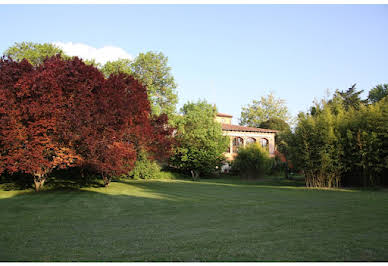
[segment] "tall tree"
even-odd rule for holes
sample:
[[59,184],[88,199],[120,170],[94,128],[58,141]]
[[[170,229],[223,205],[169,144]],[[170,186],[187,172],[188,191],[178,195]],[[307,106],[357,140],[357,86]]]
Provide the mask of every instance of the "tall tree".
[[368,99],[371,103],[375,103],[381,100],[385,97],[388,96],[388,84],[380,84],[378,85],[369,91]]
[[171,67],[168,66],[168,58],[161,53],[151,52],[141,53],[132,61],[126,59],[122,59],[115,61],[106,63],[102,68],[102,72],[107,76],[116,73],[122,72],[133,76],[143,84],[147,89],[148,96],[151,103],[151,109],[153,114],[159,115],[163,113],[167,114],[169,118],[176,112],[177,96],[176,90],[177,86],[171,73]]
[[47,57],[51,57],[55,55],[60,54],[64,55],[64,52],[58,47],[52,44],[48,43],[42,43],[44,44],[29,42],[23,42],[19,43],[16,43],[12,46],[7,49],[4,53],[4,55],[14,60],[19,62],[23,60],[23,59],[27,59],[32,65],[36,66],[42,64]]
[[253,100],[252,104],[248,104],[246,107],[242,107],[242,109],[240,121],[240,125],[250,126],[255,127],[260,127],[261,123],[262,123],[270,119],[277,118],[286,121],[290,118],[289,114],[288,109],[285,103],[285,100],[277,98],[271,93],[267,97],[263,97],[259,100]]
[[67,167],[76,163],[80,158],[68,144],[58,137],[66,127],[62,127],[64,121],[59,118],[65,113],[62,107],[64,105],[61,85],[57,83],[55,75],[50,67],[40,67],[35,69],[25,59],[18,63],[8,60],[1,60],[0,65],[0,113],[1,119],[0,126],[1,168],[9,173],[22,172],[32,175],[37,191],[41,189],[48,175],[53,169]]
[[65,60],[58,55],[44,61],[40,66],[34,67],[24,59],[20,63],[4,59],[0,63],[0,171],[15,172],[23,172],[33,176],[37,191],[41,189],[49,173],[54,169],[77,165],[90,168],[101,174],[105,184],[108,185],[113,175],[130,172],[134,164],[138,150],[146,150],[156,158],[167,157],[171,144],[171,130],[164,115],[158,117],[150,115],[150,106],[145,87],[127,74],[111,75],[107,80],[98,69],[85,63],[77,58]]
[[181,112],[182,116],[178,124],[176,135],[178,145],[173,155],[170,160],[171,165],[187,173],[191,173],[194,178],[213,173],[216,169],[221,164],[224,159],[223,154],[226,150],[228,146],[228,138],[222,135],[221,125],[215,121],[216,111],[215,107],[205,101],[199,101],[195,103],[188,102],[182,107]]
[[[359,102],[356,97],[343,98],[336,92],[331,100],[315,104],[313,113],[299,113],[298,122],[294,131],[289,133],[283,137],[285,144],[280,147],[286,149],[286,154],[298,168],[302,169],[305,176],[307,186],[332,187],[337,187],[341,185],[355,185],[362,186],[387,184],[388,158],[387,140],[388,124],[388,97],[384,98],[375,104],[365,105]],[[354,95],[354,91],[346,96]],[[348,99],[356,99],[354,101]]]
[[345,110],[350,110],[348,109],[353,108],[357,110],[359,109],[361,105],[365,104],[368,102],[365,100],[361,100],[360,95],[363,91],[364,90],[357,91],[356,86],[356,84],[353,84],[352,86],[345,91],[341,91],[337,90],[335,94],[336,96],[340,97],[343,101],[343,105],[345,108]]

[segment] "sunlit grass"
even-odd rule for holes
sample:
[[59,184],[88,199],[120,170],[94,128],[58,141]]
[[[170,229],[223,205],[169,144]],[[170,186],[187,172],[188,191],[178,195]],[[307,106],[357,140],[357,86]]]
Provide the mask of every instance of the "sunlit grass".
[[387,190],[375,191],[366,191],[355,189],[311,189],[303,187],[303,180],[286,180],[274,177],[260,180],[218,179],[203,179],[198,182],[186,180],[164,180],[136,181],[120,180],[111,183],[109,187],[93,187],[68,190],[48,190],[36,193],[31,190],[11,191],[0,191],[0,261],[388,261],[388,194]]

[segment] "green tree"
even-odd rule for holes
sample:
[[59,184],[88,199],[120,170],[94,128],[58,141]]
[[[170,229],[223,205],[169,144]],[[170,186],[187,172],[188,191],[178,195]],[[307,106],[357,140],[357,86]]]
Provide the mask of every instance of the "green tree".
[[29,42],[23,42],[19,43],[16,43],[12,46],[7,49],[4,53],[4,55],[9,57],[16,61],[22,61],[25,57],[32,65],[36,66],[42,64],[47,57],[51,57],[57,54],[61,54],[64,55],[63,51],[58,47],[52,44],[48,43],[42,43],[44,44]]
[[[364,90],[357,91],[356,88],[356,84],[354,84],[349,88],[345,91],[341,91],[337,90],[335,94],[335,97],[340,97],[343,101],[343,103],[342,103],[345,108],[345,110],[349,110],[350,108],[359,109],[361,105],[363,105],[367,103],[367,101],[365,100],[361,100],[360,95],[363,91]],[[330,100],[329,103],[331,102]]]
[[248,104],[246,107],[242,107],[242,109],[240,121],[240,125],[250,126],[255,127],[260,127],[261,124],[266,121],[273,118],[278,118],[283,120],[288,121],[290,117],[289,114],[288,109],[285,103],[285,100],[276,98],[271,92],[267,97],[262,97],[259,101],[253,99],[252,104]]
[[[71,59],[75,57],[67,56],[62,49],[55,45],[50,43],[44,43],[22,42],[20,43],[16,43],[12,46],[7,49],[4,53],[4,55],[11,58],[15,61],[19,62],[24,59],[27,59],[32,65],[37,66],[43,63],[45,59],[56,55],[60,54],[63,59]],[[83,59],[83,62],[88,65],[93,65],[97,67],[101,65],[94,60]]]
[[124,73],[131,75],[133,74],[132,67],[131,68],[132,60],[128,59],[119,59],[115,61],[109,61],[102,66],[101,71],[106,77],[108,77],[112,74],[117,74],[121,72]]
[[161,53],[151,52],[141,53],[132,61],[127,59],[122,59],[115,61],[106,63],[102,68],[102,72],[107,76],[113,73],[123,72],[132,75],[144,85],[147,87],[148,96],[151,104],[152,113],[157,115],[164,113],[171,117],[176,111],[176,106],[178,99],[176,91],[177,86],[171,73],[171,67],[168,66],[168,58]]
[[273,117],[275,118],[271,118],[266,121],[262,122],[259,126],[261,128],[268,129],[272,129],[281,131],[285,131],[290,130],[290,127],[288,123],[283,120],[279,118]]
[[366,105],[361,102],[359,98],[351,95],[358,95],[351,91],[344,97],[336,92],[331,100],[315,104],[313,113],[299,113],[298,122],[294,132],[285,134],[283,138],[284,142],[280,147],[281,152],[285,149],[285,153],[297,167],[303,170],[306,180],[306,185],[316,187],[334,187],[351,185],[364,186],[387,184],[388,160],[388,144],[387,139],[388,133],[388,98],[386,97],[374,104]]
[[215,171],[217,166],[220,167],[224,159],[223,153],[227,150],[229,142],[227,137],[223,136],[222,132],[221,125],[214,120],[217,112],[215,107],[205,101],[199,101],[196,103],[189,102],[184,105],[181,110],[182,115],[177,123],[177,128],[176,137],[178,145],[173,155],[170,160],[171,165],[187,173],[191,173],[194,178],[211,174]]
[[388,96],[388,84],[380,84],[378,85],[369,91],[368,99],[371,103],[375,103],[381,100],[385,97]]

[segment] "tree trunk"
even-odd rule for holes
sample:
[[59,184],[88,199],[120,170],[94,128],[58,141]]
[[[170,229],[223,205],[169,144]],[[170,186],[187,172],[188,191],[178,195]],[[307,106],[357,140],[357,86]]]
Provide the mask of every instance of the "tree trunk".
[[106,187],[110,184],[111,180],[112,179],[108,177],[103,174],[102,173],[102,177],[104,182],[104,186]]
[[40,191],[43,187],[44,184],[46,180],[46,177],[43,175],[35,175],[34,178],[35,190],[36,192]]
[[193,170],[191,170],[191,173],[193,181],[195,181],[199,180],[199,175],[197,171]]
[[289,179],[289,170],[287,162],[286,161],[285,170],[285,178],[288,179]]

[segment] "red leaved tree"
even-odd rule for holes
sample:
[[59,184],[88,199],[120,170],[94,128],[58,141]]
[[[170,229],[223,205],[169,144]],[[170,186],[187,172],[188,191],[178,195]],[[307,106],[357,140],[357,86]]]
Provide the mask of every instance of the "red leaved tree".
[[55,168],[60,168],[67,167],[75,163],[79,157],[67,144],[58,140],[58,125],[60,116],[63,111],[62,106],[62,96],[61,89],[56,80],[51,69],[43,66],[35,69],[25,60],[19,63],[17,63],[7,60],[0,60],[0,88],[1,94],[0,99],[1,119],[0,126],[1,168],[9,173],[22,172],[33,175],[36,191],[40,190],[44,183],[48,174]]
[[137,151],[141,149],[147,150],[154,158],[160,159],[167,156],[172,144],[171,130],[168,126],[166,116],[152,117],[145,87],[126,74],[111,75],[107,80],[96,67],[86,65],[79,59],[64,60],[57,56],[48,59],[37,68],[32,67],[26,60],[19,63],[4,59],[0,61],[0,153],[0,173],[6,171],[10,173],[23,172],[34,176],[36,191],[42,187],[48,174],[55,168],[64,168],[76,165],[91,168],[101,174],[105,184],[108,185],[112,177],[130,171],[134,165]]

